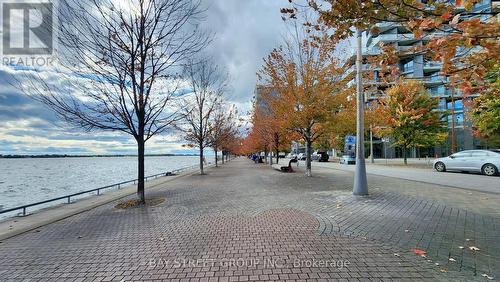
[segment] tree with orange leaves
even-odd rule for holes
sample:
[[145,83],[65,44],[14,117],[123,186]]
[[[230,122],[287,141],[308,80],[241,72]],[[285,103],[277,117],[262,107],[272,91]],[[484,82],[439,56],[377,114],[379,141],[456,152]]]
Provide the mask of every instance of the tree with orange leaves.
[[[491,103],[471,103],[471,112],[495,112],[495,107],[485,109],[486,105],[496,105],[498,97],[490,94],[498,91],[498,84],[493,82],[489,77],[492,72],[498,76],[498,65],[500,58],[500,23],[498,15],[499,8],[493,3],[485,3],[479,0],[433,1],[409,0],[386,0],[370,1],[348,0],[313,0],[308,2],[308,7],[317,12],[318,22],[309,25],[318,28],[331,28],[333,40],[342,40],[351,37],[355,29],[364,30],[374,33],[378,32],[377,23],[398,23],[413,33],[416,39],[426,39],[424,44],[415,48],[410,52],[420,52],[430,59],[442,62],[442,74],[450,78],[450,87],[459,88],[465,96],[485,93],[494,98]],[[382,65],[382,73],[388,73],[394,75],[394,64],[389,63],[398,57],[392,46],[382,46],[385,52],[375,61]],[[282,13],[286,14],[295,19],[297,13],[301,12],[304,6],[302,2],[290,0],[292,8],[282,8]],[[493,118],[488,124],[475,124],[476,135],[489,136],[485,131],[481,133],[478,129],[485,126],[490,128],[498,126]],[[477,119],[473,115],[472,120],[477,123]]]
[[[252,123],[255,129],[260,134],[260,138],[264,138],[268,141],[264,143],[269,144],[269,150],[274,152],[277,164],[279,161],[279,152],[287,150],[291,140],[292,135],[286,129],[286,125],[283,119],[279,116],[274,108],[272,108],[269,102],[276,97],[277,93],[275,89],[271,86],[257,85],[257,96],[253,106]],[[272,163],[272,158],[269,158],[271,165]]]
[[220,107],[218,107],[209,123],[209,134],[208,138],[209,146],[213,148],[215,155],[215,163],[218,167],[218,150],[226,150],[231,147],[233,142],[237,142],[236,140],[238,135],[239,127],[237,123],[237,116],[238,114],[236,108],[233,106],[229,107],[223,103]]
[[445,123],[439,113],[433,110],[437,107],[438,100],[429,96],[424,86],[420,83],[416,81],[408,81],[400,80],[388,90],[385,97],[380,100],[380,104],[376,111],[379,118],[385,120],[386,126],[380,127],[376,127],[375,130],[380,136],[390,136],[394,141],[393,145],[400,146],[403,150],[404,163],[407,164],[407,152],[410,148],[434,145],[441,143],[447,138],[447,131]]
[[[328,119],[324,126],[325,126],[327,134],[326,137],[330,146],[338,150],[343,150],[345,138],[346,135],[356,135],[356,104],[355,91],[354,87],[347,87],[340,90],[336,95],[336,99],[339,106],[337,107],[338,111]],[[378,116],[379,113],[372,107],[366,107],[364,114],[364,120],[365,136],[368,132],[368,129],[372,126],[376,126],[380,127],[386,125],[385,121]]]
[[311,39],[305,38],[307,33],[296,26],[293,38],[285,42],[285,46],[273,50],[269,56],[264,59],[264,64],[259,74],[259,79],[274,89],[274,94],[266,96],[266,102],[280,120],[284,128],[299,135],[306,145],[306,175],[311,176],[311,164],[312,144],[325,133],[324,123],[337,112],[338,105],[335,94],[339,88],[338,84],[341,80],[342,69],[338,67],[338,63],[334,55],[335,45],[329,38],[327,34],[320,34]]
[[[484,4],[479,0],[435,1],[407,0],[388,0],[370,1],[348,0],[313,0],[308,2],[308,6],[319,14],[317,28],[330,27],[333,31],[332,37],[336,40],[346,39],[352,36],[355,28],[377,32],[376,23],[394,22],[402,25],[414,33],[416,39],[427,37],[430,41],[419,51],[428,52],[435,59],[443,62],[442,73],[452,76],[465,92],[480,90],[484,87],[484,76],[492,63],[498,63],[500,56],[500,23],[497,16],[499,11],[493,7],[486,9],[475,9],[480,5]],[[287,14],[294,18],[303,7],[302,3],[293,4],[291,0],[293,7],[282,9],[282,13]]]

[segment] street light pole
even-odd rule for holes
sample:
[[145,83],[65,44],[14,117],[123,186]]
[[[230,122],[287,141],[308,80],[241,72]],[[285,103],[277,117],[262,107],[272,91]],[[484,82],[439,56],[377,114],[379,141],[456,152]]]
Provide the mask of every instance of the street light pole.
[[373,144],[373,129],[371,124],[370,126],[370,162],[373,163],[374,163],[374,159]]
[[357,54],[356,58],[357,80],[357,91],[356,95],[357,99],[357,119],[356,150],[356,159],[353,192],[354,195],[368,195],[368,191],[367,182],[365,162],[364,149],[364,116],[363,118],[364,110],[364,101],[362,79],[362,32],[358,27],[357,32]]

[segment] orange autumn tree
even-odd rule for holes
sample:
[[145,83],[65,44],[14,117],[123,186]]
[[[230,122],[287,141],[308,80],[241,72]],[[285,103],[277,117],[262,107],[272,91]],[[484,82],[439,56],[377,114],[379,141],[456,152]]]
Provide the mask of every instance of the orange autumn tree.
[[[258,85],[257,87],[259,94],[254,103],[253,108],[252,124],[260,133],[260,138],[266,139],[269,146],[270,151],[274,152],[276,160],[276,163],[279,163],[279,151],[288,151],[292,136],[286,129],[285,121],[269,103],[269,102],[273,100],[277,94],[276,90],[273,87],[269,86]],[[269,159],[272,165],[272,158]]]
[[[426,39],[421,46],[417,47],[413,52],[421,52],[430,59],[442,62],[442,74],[450,78],[451,87],[459,88],[465,96],[472,94],[490,93],[499,87],[487,77],[498,65],[500,57],[500,21],[498,15],[498,9],[494,7],[485,8],[483,2],[478,0],[434,1],[408,0],[386,0],[370,1],[348,0],[312,0],[307,2],[309,8],[317,13],[319,21],[309,24],[317,28],[331,28],[334,40],[343,40],[352,36],[356,28],[377,33],[376,23],[394,22],[402,25],[415,35],[415,39]],[[304,7],[302,1],[296,1],[290,0],[292,7],[282,8],[282,13],[287,14],[292,18],[302,11]],[[384,64],[394,60],[395,50],[389,46],[385,46],[384,50],[386,54]],[[474,127],[478,135],[489,136],[485,131],[481,132],[481,128],[496,126],[495,121],[491,119],[490,124]],[[478,111],[479,103],[471,103],[473,113]],[[480,111],[495,111],[494,108],[484,109],[484,102]],[[385,71],[391,74],[388,67]]]
[[422,147],[434,145],[442,143],[447,138],[447,132],[446,125],[439,112],[434,111],[438,104],[438,100],[430,96],[427,92],[424,86],[420,82],[400,80],[394,85],[388,89],[385,97],[379,100],[380,104],[376,109],[378,118],[385,120],[386,125],[374,128],[378,135],[383,136],[390,136],[394,141],[393,145],[401,147],[403,151],[404,164],[407,165],[407,153],[409,149],[416,147]]
[[223,104],[217,108],[210,121],[209,126],[210,127],[208,139],[209,146],[213,148],[215,156],[215,162],[216,168],[218,165],[218,151],[221,150],[223,151],[231,147],[233,142],[237,142],[235,140],[239,134],[238,114],[237,110],[235,106],[230,106]]
[[253,108],[251,114],[251,119],[250,121],[251,127],[246,129],[248,132],[246,137],[244,140],[244,144],[245,150],[247,154],[264,152],[265,156],[265,160],[267,163],[267,155],[270,150],[271,146],[271,142],[268,138],[270,134],[270,127],[265,122],[265,120],[262,116],[262,110],[257,105],[257,101],[253,101]]
[[[327,131],[327,136],[330,146],[338,150],[343,150],[345,137],[347,135],[356,135],[356,106],[355,87],[346,87],[337,93],[338,112],[330,118],[325,124]],[[364,112],[364,122],[365,134],[368,134],[371,125],[380,127],[386,125],[385,121],[378,116],[379,113],[372,107],[367,107]]]
[[264,64],[259,74],[260,79],[264,84],[272,86],[275,91],[275,95],[268,95],[267,102],[270,107],[283,122],[283,127],[289,131],[298,134],[306,146],[306,175],[311,177],[311,164],[312,144],[325,133],[324,123],[335,114],[337,105],[335,94],[342,71],[337,65],[337,61],[334,55],[335,46],[325,33],[310,39],[302,38],[307,36],[296,28],[296,36],[285,43],[285,47],[274,49],[268,57],[264,59]]

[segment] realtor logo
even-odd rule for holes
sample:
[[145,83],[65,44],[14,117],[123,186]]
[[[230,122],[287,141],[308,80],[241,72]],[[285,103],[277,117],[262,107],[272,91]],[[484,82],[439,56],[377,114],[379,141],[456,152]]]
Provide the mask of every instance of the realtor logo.
[[58,18],[54,16],[56,10],[53,0],[36,0],[24,1],[0,0],[1,5],[2,49],[1,53],[3,64],[29,65],[40,66],[51,62],[54,49],[55,27],[54,21]]

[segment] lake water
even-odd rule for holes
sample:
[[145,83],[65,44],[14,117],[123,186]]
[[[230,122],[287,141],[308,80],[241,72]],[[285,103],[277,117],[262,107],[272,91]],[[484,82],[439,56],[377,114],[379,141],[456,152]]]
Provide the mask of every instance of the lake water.
[[[80,158],[34,158],[12,159],[0,158],[0,210],[23,205],[108,185],[137,178],[137,157],[82,157]],[[159,157],[145,157],[145,176],[151,175],[169,171],[197,164],[200,157],[192,156],[163,156]],[[37,208],[31,208],[31,212]],[[5,217],[0,214],[0,218]]]

